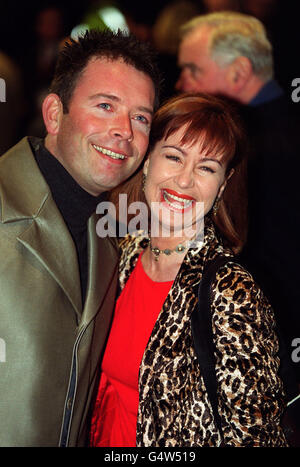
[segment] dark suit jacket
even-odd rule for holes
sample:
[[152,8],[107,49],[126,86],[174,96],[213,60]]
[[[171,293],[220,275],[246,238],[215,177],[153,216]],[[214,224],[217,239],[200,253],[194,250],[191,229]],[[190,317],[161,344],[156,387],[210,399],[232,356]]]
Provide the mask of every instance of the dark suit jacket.
[[[247,243],[241,259],[267,294],[275,310],[280,331],[284,339],[290,356],[295,348],[292,341],[300,336],[299,275],[300,255],[299,241],[300,237],[299,222],[299,174],[300,144],[300,121],[297,107],[285,97],[282,96],[274,100],[254,107],[246,106],[242,112],[244,116],[249,135],[250,150],[248,183],[249,187],[249,233]],[[292,363],[300,381],[300,363],[294,361]]]

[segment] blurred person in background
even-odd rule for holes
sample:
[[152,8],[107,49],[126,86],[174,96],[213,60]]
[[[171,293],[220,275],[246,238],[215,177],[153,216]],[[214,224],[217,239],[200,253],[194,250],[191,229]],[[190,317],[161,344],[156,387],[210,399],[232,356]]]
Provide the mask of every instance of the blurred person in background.
[[38,9],[35,15],[34,22],[34,40],[31,48],[27,53],[26,60],[24,61],[25,81],[27,92],[27,98],[29,102],[29,106],[26,124],[26,133],[32,135],[44,137],[46,133],[41,111],[43,101],[48,93],[51,82],[53,76],[61,42],[64,36],[64,19],[63,10],[58,6],[52,5]]
[[172,1],[154,1],[140,8],[133,2],[127,1],[123,1],[118,5],[126,20],[129,30],[141,40],[151,42],[158,54],[158,62],[163,78],[161,93],[161,102],[174,95],[174,87],[179,75],[179,70],[177,66],[177,53],[179,41],[179,31],[182,24],[194,16],[203,12],[202,2],[176,0]]
[[203,12],[198,4],[194,2],[178,0],[169,3],[164,7],[159,12],[152,28],[152,42],[159,54],[159,66],[165,78],[165,80],[162,92],[162,101],[174,95],[174,88],[179,75],[179,69],[177,65],[177,59],[178,47],[180,38],[179,34],[180,28],[183,24],[193,17]]
[[211,12],[228,10],[233,11],[240,11],[243,0],[203,0],[203,3],[206,10],[206,12]]
[[[201,91],[229,97],[240,105],[240,111],[246,123],[250,144],[249,175],[248,180],[249,202],[249,231],[247,243],[241,255],[241,259],[267,294],[275,310],[279,329],[286,346],[294,372],[300,384],[300,362],[293,357],[295,343],[300,337],[300,316],[298,298],[298,285],[300,254],[297,245],[300,234],[297,213],[299,208],[298,172],[297,168],[300,151],[299,129],[300,123],[292,104],[274,78],[272,46],[266,35],[265,28],[259,20],[251,16],[233,12],[218,12],[197,17],[183,26],[178,58],[178,63],[182,71],[176,86],[179,91]],[[298,392],[291,382],[290,398]]]

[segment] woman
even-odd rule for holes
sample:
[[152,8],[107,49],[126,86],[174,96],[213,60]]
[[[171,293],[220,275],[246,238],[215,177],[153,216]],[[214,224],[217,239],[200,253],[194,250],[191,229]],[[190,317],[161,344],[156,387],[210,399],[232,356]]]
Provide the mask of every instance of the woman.
[[[194,348],[191,329],[191,313],[198,307],[197,290],[205,266],[220,253],[232,260],[218,271],[212,286],[212,316],[218,388],[218,410],[221,417],[224,445],[229,446],[286,446],[286,441],[279,424],[283,408],[282,384],[277,375],[279,362],[276,356],[278,349],[273,313],[267,301],[249,273],[234,261],[233,254],[241,249],[245,237],[243,160],[241,148],[243,137],[237,118],[223,101],[212,97],[191,94],[177,97],[166,103],[155,115],[151,132],[149,154],[143,169],[143,192],[156,224],[156,233],[150,232],[150,238],[137,235],[129,235],[121,241],[120,282],[121,293],[117,302],[114,320],[102,364],[101,379],[92,421],[91,446],[220,446],[222,437],[216,425]],[[137,196],[139,173],[129,186],[135,190],[130,199],[142,199],[141,194]],[[204,238],[201,239],[201,222],[204,216]]]

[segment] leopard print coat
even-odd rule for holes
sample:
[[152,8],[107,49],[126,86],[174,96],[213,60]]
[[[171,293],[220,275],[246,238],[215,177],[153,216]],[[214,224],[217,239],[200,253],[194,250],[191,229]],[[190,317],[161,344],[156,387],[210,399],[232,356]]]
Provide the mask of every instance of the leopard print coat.
[[[212,286],[213,327],[218,388],[219,412],[221,416],[225,446],[286,446],[285,437],[279,425],[283,409],[283,392],[281,380],[277,376],[279,360],[276,356],[278,345],[274,330],[274,318],[272,309],[249,273],[236,263],[230,262],[219,270]],[[220,446],[221,438],[216,427],[193,345],[190,316],[197,304],[196,292],[205,263],[221,253],[232,258],[231,251],[224,248],[217,238],[212,222],[206,221],[203,247],[189,249],[161,310],[145,350],[140,367],[139,378],[139,405],[137,425],[137,446],[169,447]],[[148,238],[128,235],[121,241],[120,288],[123,289],[137,261],[140,252],[148,246]]]

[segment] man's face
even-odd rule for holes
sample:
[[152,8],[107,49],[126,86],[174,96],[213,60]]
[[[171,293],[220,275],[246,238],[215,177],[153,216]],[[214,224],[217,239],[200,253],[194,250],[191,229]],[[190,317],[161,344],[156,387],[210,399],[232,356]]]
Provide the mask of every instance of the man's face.
[[199,30],[192,32],[185,37],[179,47],[178,60],[178,64],[182,71],[176,85],[176,89],[185,92],[204,92],[216,95],[216,94],[227,95],[226,86],[226,67],[222,68],[210,58],[209,47],[209,37],[210,31],[204,27]]
[[65,168],[83,189],[95,196],[117,186],[131,175],[141,163],[147,149],[155,95],[154,84],[148,76],[120,60],[108,60],[104,57],[90,60],[76,86],[69,105],[69,112],[64,115],[60,109],[60,114],[54,154]]

